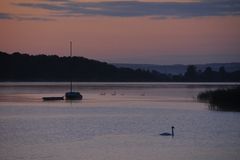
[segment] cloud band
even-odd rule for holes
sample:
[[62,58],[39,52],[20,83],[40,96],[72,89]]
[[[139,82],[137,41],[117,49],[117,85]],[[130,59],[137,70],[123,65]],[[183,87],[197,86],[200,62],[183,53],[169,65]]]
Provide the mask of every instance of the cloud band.
[[[240,16],[240,1],[232,0],[222,0],[214,1],[216,0],[208,1],[204,0],[197,2],[181,2],[183,3],[175,2],[154,2],[132,1],[116,1],[94,2],[77,2],[73,0],[47,0],[39,2],[31,3],[15,3],[16,6],[21,7],[25,7],[37,9],[43,9],[49,11],[49,16],[56,18],[59,16],[67,16],[65,17],[74,16],[73,17],[86,15],[91,16],[98,16],[121,17],[140,17],[165,18],[191,18],[195,17],[218,16]],[[10,19],[14,17],[9,14],[0,13],[0,19]]]

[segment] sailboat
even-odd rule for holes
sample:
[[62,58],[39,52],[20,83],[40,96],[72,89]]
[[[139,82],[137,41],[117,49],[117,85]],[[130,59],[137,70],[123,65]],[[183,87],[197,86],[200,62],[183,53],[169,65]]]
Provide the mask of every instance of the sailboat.
[[[65,99],[68,100],[82,100],[83,96],[79,93],[81,92],[75,92],[73,91],[72,82],[72,74],[71,76],[70,87],[70,91],[65,93]],[[72,41],[70,41],[70,59],[72,59]],[[72,70],[71,64],[70,67]]]

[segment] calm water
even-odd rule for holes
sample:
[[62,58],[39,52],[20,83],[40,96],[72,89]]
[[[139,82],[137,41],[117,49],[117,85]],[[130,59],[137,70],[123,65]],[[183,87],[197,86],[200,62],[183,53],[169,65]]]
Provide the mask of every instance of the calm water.
[[[190,160],[194,159],[205,160],[220,160],[239,159],[240,155],[240,113],[232,112],[225,112],[209,111],[207,104],[196,102],[196,96],[201,91],[224,87],[230,87],[235,84],[207,83],[202,84],[180,83],[80,83],[74,84],[74,89],[81,91],[84,97],[83,101],[67,101],[43,102],[41,97],[46,96],[63,96],[68,89],[68,83],[0,83],[0,159],[7,160],[26,160],[30,159],[63,160],[131,160],[135,159],[140,160],[152,160],[167,159],[171,160],[180,159]],[[162,132],[170,132],[173,124],[175,127],[175,138],[158,136]]]

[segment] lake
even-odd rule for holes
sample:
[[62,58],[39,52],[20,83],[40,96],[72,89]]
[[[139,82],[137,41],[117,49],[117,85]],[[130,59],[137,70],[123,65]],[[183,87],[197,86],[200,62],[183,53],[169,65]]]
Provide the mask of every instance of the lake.
[[[74,91],[80,91],[83,96],[83,100],[79,101],[51,101],[46,102],[42,101],[42,97],[47,96],[63,96],[68,91],[69,83],[40,82],[22,83],[5,82],[0,84],[0,159],[7,160],[45,160],[134,160],[157,160],[161,159],[172,160],[184,159],[185,160],[230,160],[239,159],[240,155],[240,113],[236,112],[228,112],[212,111],[208,109],[208,104],[198,102],[196,99],[197,94],[202,91],[234,86],[240,84],[232,83],[74,83]],[[158,135],[163,132],[171,132],[171,126],[175,126],[175,137],[165,137]]]

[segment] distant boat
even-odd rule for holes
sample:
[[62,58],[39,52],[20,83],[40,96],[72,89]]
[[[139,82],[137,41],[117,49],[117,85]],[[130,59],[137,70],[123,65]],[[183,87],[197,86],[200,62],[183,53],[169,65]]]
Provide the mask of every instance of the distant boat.
[[[81,92],[73,92],[72,87],[72,76],[71,74],[70,88],[70,92],[66,92],[65,95],[65,99],[68,100],[82,100],[83,96],[79,93]],[[70,41],[70,58],[72,58],[72,41]],[[72,68],[71,65],[70,68]]]
[[66,92],[65,95],[66,100],[82,100],[83,97],[82,96],[79,92],[75,92],[71,91],[70,92]]

